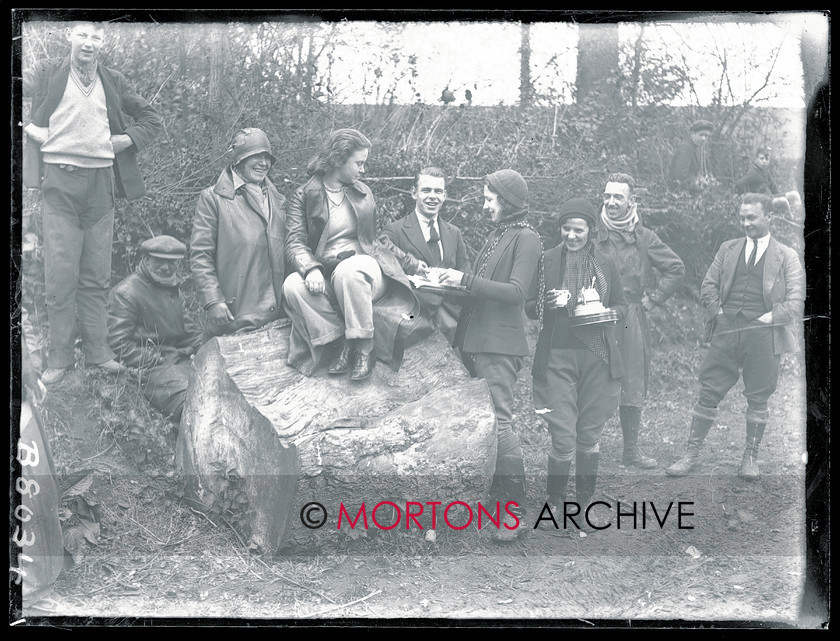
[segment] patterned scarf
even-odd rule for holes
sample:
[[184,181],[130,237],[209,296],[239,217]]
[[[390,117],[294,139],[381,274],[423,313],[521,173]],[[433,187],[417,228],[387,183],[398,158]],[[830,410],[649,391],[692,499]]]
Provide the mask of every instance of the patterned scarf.
[[[494,237],[484,253],[484,259],[481,266],[477,272],[476,276],[483,277],[490,258],[494,253],[500,241],[507,231],[512,228],[527,228],[534,232],[539,237],[539,233],[528,223],[524,219],[526,212],[522,212],[506,219],[500,222]],[[540,237],[540,250],[538,262],[538,270],[537,301],[543,301],[545,292],[544,265],[542,247],[542,242]],[[543,305],[539,304],[536,307],[541,331],[543,327]]]
[[[607,280],[600,266],[594,258],[594,245],[590,240],[581,250],[570,252],[564,245],[561,251],[561,263],[563,272],[562,289],[568,290],[571,294],[568,308],[573,312],[576,305],[579,293],[582,289],[591,287],[594,279],[596,289],[602,302],[606,300]],[[571,328],[574,335],[591,350],[604,362],[610,362],[602,327],[598,325],[585,325]]]

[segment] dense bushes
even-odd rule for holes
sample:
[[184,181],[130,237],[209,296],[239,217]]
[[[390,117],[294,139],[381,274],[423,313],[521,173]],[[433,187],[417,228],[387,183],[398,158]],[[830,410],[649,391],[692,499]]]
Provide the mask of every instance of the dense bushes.
[[[213,25],[220,38],[208,38],[209,25],[133,24],[109,30],[102,61],[122,71],[142,94],[152,100],[166,123],[163,133],[140,157],[149,195],[141,200],[118,203],[114,245],[113,282],[133,270],[140,242],[154,234],[168,233],[188,243],[195,202],[201,190],[212,185],[229,159],[227,148],[238,128],[255,125],[267,131],[278,160],[269,176],[286,196],[306,180],[305,163],[331,130],[343,126],[359,128],[374,141],[366,176],[378,201],[381,223],[400,217],[410,210],[410,178],[422,165],[437,164],[453,175],[443,216],[462,228],[471,252],[478,250],[490,227],[482,212],[482,176],[499,168],[514,167],[529,180],[531,223],[541,231],[546,247],[551,245],[555,230],[553,215],[567,198],[580,195],[598,204],[607,174],[618,170],[634,174],[646,193],[640,208],[647,222],[687,263],[686,291],[694,293],[720,242],[738,235],[736,198],[730,188],[734,164],[752,156],[752,140],[748,127],[776,118],[771,111],[753,110],[731,140],[718,142],[713,154],[721,184],[701,194],[670,193],[665,183],[671,150],[685,138],[689,121],[707,115],[702,109],[655,106],[639,107],[582,104],[548,107],[389,105],[343,105],[331,103],[317,88],[316,70],[302,56],[299,45],[311,25]],[[66,55],[66,45],[53,29],[34,23],[25,34],[23,64],[43,55]],[[794,189],[794,165],[787,163],[774,169],[780,183]],[[37,206],[37,200],[25,199],[26,214]],[[252,34],[260,39],[261,46],[254,48]]]

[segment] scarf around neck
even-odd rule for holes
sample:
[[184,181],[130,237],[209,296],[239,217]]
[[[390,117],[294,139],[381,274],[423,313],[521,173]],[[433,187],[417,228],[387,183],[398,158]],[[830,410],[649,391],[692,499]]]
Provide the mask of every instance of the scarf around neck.
[[[484,259],[479,269],[476,273],[477,276],[483,277],[490,258],[494,253],[501,239],[509,229],[516,228],[527,228],[534,232],[540,240],[540,246],[537,273],[537,301],[543,301],[545,292],[544,264],[541,238],[538,232],[524,219],[528,211],[524,211],[513,215],[497,223],[495,235],[484,253]],[[540,330],[542,330],[543,324],[543,304],[536,304]]]
[[637,209],[638,203],[633,203],[624,216],[619,219],[613,219],[608,216],[606,211],[606,207],[602,206],[600,217],[601,222],[611,231],[623,232],[625,231],[630,232],[634,231],[636,225],[639,221]]
[[[578,251],[570,252],[564,245],[561,251],[561,262],[563,273],[561,289],[565,289],[572,293],[568,307],[572,312],[577,304],[578,295],[582,289],[592,287],[593,283],[602,303],[604,303],[607,291],[607,279],[594,256],[594,246],[591,240],[586,245]],[[573,334],[603,361],[608,363],[609,357],[606,342],[602,328],[598,325],[585,325],[571,328]]]

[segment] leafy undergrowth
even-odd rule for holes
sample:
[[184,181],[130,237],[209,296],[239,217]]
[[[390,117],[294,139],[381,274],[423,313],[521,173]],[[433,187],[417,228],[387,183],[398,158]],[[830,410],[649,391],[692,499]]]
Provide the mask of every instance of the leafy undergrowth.
[[[52,389],[44,406],[51,444],[62,479],[64,524],[73,528],[75,565],[61,573],[49,604],[28,614],[70,617],[209,617],[269,619],[370,617],[748,619],[789,623],[797,618],[804,574],[802,516],[804,369],[801,357],[785,357],[779,388],[769,404],[773,418],[759,456],[765,477],[753,485],[735,478],[742,449],[744,400],[737,386],[721,405],[719,422],[706,441],[703,472],[675,482],[664,475],[663,468],[681,455],[697,385],[696,372],[707,348],[685,336],[679,343],[659,342],[652,367],[651,390],[641,437],[642,448],[659,460],[658,469],[644,473],[621,466],[621,433],[616,417],[608,422],[601,439],[601,464],[597,498],[608,500],[692,499],[698,504],[695,531],[608,531],[566,539],[550,529],[531,530],[524,540],[505,547],[492,544],[488,530],[392,531],[333,537],[328,545],[267,554],[248,546],[247,509],[236,470],[221,470],[228,483],[208,511],[186,499],[174,466],[174,426],[146,404],[131,378],[110,379],[77,371]],[[530,358],[520,375],[513,412],[525,455],[529,506],[543,505],[548,433],[530,405]],[[687,317],[698,311],[689,301],[673,302]],[[536,341],[536,326],[530,326],[530,342]],[[537,513],[532,509],[526,519],[535,523]]]

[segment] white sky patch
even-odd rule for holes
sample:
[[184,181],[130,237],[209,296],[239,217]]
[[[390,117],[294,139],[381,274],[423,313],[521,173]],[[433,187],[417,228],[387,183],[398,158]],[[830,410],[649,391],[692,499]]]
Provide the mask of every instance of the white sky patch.
[[[519,97],[519,51],[521,39],[520,23],[413,23],[357,22],[333,24],[335,42],[328,78],[332,99],[346,103],[440,104],[441,93],[447,87],[454,95],[456,105],[467,102],[465,91],[470,90],[473,105],[517,104]],[[758,106],[804,108],[799,36],[802,20],[786,20],[775,24],[738,22],[718,23],[649,23],[646,28],[646,47],[660,58],[687,70],[689,83],[668,105],[708,105],[717,99],[727,105],[741,104],[750,98]],[[576,24],[543,22],[531,25],[531,78],[537,94],[547,103],[570,103],[576,74],[578,37]],[[623,56],[634,43],[640,24],[624,23],[618,26]],[[322,60],[322,72],[327,73],[327,60]]]

